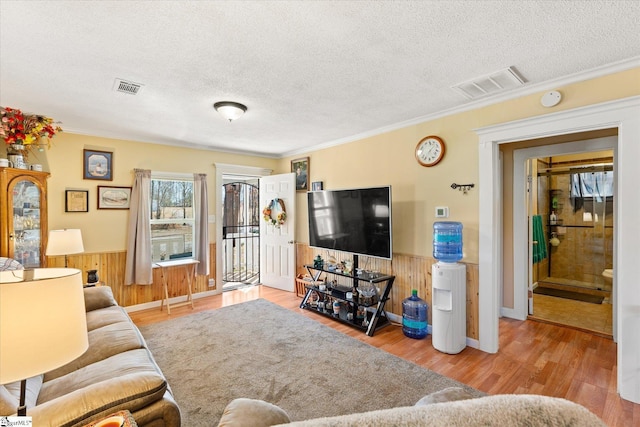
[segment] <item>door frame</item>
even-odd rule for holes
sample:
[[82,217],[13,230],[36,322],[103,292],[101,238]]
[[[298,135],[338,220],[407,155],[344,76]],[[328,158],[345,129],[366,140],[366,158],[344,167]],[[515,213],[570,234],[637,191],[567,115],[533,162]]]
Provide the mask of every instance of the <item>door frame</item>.
[[[526,204],[526,178],[525,160],[543,157],[548,157],[594,151],[614,150],[614,170],[617,164],[617,137],[611,136],[536,147],[514,150],[513,157],[513,240],[514,300],[513,309],[502,307],[502,314],[506,317],[522,320],[527,319],[528,307],[528,300],[527,287],[519,286],[523,282],[528,286],[530,279],[530,269],[531,265],[528,210]],[[613,313],[613,330],[614,342],[616,339],[616,314],[617,302],[615,298],[615,277],[612,295]],[[616,187],[614,201],[615,205],[614,212],[617,212],[619,200]],[[618,227],[614,227],[614,241],[617,240]],[[614,251],[613,263],[616,264],[617,253]],[[617,185],[617,171],[615,171],[614,177]]]
[[637,243],[640,227],[636,214],[640,209],[640,200],[637,196],[637,184],[640,180],[640,169],[637,164],[640,153],[640,95],[621,99],[482,128],[475,131],[479,136],[479,276],[479,346],[481,350],[496,354],[499,347],[500,290],[502,285],[502,223],[500,215],[503,205],[499,163],[500,155],[499,145],[524,140],[603,129],[618,128],[618,197],[625,202],[620,205],[614,220],[621,232],[614,243],[617,260],[614,266],[618,291],[614,297],[625,304],[618,304],[616,327],[618,338],[617,367],[617,387],[621,398],[640,404],[640,360],[636,357],[640,352],[640,340],[637,335],[640,325],[638,310],[640,306],[640,295],[635,288],[635,268],[639,251]]
[[230,176],[253,177],[259,178],[263,176],[271,175],[272,169],[239,165],[220,163],[214,163],[216,171],[215,188],[215,198],[216,208],[215,206],[216,217],[212,220],[210,217],[209,222],[215,222],[216,237],[215,242],[216,264],[215,273],[216,287],[212,294],[217,294],[222,293],[223,283],[222,270],[220,267],[223,261],[222,258],[222,236],[223,232],[222,227],[223,224],[221,220],[223,213],[223,208],[221,187],[225,176]]

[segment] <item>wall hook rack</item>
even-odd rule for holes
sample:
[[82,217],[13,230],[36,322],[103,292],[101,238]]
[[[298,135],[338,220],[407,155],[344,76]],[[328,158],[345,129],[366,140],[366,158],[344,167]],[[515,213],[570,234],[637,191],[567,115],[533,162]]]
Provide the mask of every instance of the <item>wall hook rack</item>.
[[458,184],[454,183],[450,185],[453,190],[457,189],[463,192],[463,194],[467,194],[470,189],[473,188],[474,188],[475,184],[471,183],[472,184]]

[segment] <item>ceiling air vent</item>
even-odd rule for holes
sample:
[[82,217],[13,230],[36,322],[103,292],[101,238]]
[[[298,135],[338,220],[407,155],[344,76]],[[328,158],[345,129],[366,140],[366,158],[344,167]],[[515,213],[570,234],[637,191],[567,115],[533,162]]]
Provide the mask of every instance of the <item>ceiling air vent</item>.
[[525,80],[519,76],[512,66],[511,67],[452,86],[452,89],[466,98],[471,100],[494,94],[524,85]]
[[117,78],[116,77],[113,89],[118,92],[125,93],[133,95],[137,95],[142,89],[144,85],[121,79]]

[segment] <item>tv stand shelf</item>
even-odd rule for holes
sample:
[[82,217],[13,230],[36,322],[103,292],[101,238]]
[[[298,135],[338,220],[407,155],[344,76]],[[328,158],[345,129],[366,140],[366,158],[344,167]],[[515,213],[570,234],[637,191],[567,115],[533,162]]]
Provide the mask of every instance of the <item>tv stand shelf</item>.
[[[373,336],[374,332],[390,323],[384,308],[392,288],[396,276],[377,275],[373,276],[368,273],[364,273],[360,276],[352,275],[321,268],[317,268],[312,265],[304,265],[314,281],[305,285],[306,291],[299,308],[306,309],[328,317],[334,320],[366,332],[367,336]],[[373,284],[384,284],[384,288],[380,290],[380,295],[372,301],[368,302],[362,301],[355,302],[346,296],[353,288],[357,288],[359,282],[367,282]],[[353,282],[352,288],[345,288],[340,286],[330,289],[321,290],[317,282],[323,273],[340,277],[350,278]],[[339,314],[335,314],[332,308],[319,309],[321,301],[323,305],[327,301],[336,301],[340,302]],[[318,303],[314,306],[311,302],[311,297],[315,294],[318,298]],[[364,307],[364,317],[358,317],[358,307]],[[375,307],[375,311],[368,309]]]

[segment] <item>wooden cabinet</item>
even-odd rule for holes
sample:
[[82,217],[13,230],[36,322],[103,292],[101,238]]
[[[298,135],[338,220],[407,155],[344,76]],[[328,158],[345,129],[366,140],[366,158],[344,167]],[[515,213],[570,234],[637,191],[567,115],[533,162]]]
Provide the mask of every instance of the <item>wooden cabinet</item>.
[[45,251],[47,240],[48,219],[47,210],[47,179],[50,173],[20,169],[0,167],[0,256],[7,257],[15,259],[27,268],[46,267]]

